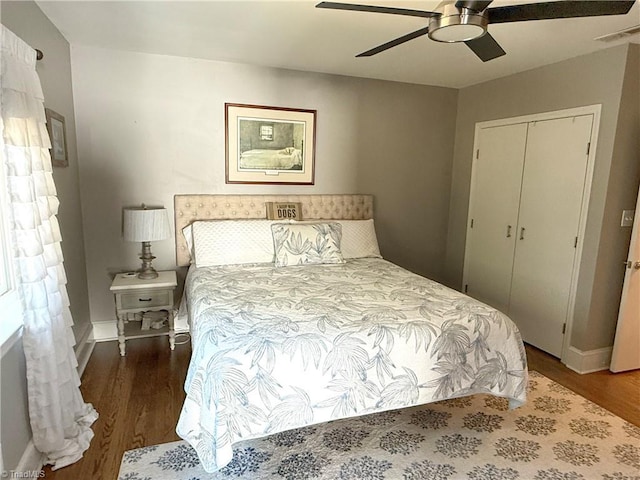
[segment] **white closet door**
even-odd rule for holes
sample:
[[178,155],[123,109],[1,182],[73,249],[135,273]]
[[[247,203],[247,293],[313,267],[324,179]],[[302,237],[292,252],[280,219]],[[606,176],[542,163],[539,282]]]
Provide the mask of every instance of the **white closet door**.
[[529,125],[527,141],[513,273],[509,314],[518,326],[525,341],[553,355],[560,357],[562,352],[564,326],[567,316],[579,225],[593,115],[534,122]]
[[527,123],[485,128],[478,131],[476,145],[478,153],[474,161],[474,177],[471,193],[470,218],[467,230],[467,246],[465,256],[464,282],[466,291],[469,295],[506,313],[508,310],[520,191],[527,133]]

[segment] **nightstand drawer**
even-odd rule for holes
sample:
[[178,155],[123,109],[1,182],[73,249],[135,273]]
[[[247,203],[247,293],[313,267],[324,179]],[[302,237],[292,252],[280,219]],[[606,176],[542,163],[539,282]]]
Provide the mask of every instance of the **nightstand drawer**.
[[136,293],[125,293],[119,294],[120,300],[120,308],[124,310],[142,308],[148,308],[160,306],[167,306],[173,304],[173,291],[163,290],[165,291],[143,291]]

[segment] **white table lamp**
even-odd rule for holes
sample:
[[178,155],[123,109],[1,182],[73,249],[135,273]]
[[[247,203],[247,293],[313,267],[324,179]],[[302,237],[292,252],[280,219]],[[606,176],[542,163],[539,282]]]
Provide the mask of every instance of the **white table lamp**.
[[150,279],[157,278],[158,274],[152,266],[152,261],[155,257],[151,253],[151,246],[150,242],[167,239],[171,235],[167,213],[166,209],[162,207],[147,207],[144,204],[140,207],[132,207],[124,208],[123,213],[123,236],[125,241],[142,242],[142,252],[140,258],[142,261],[142,267],[136,272],[139,279]]

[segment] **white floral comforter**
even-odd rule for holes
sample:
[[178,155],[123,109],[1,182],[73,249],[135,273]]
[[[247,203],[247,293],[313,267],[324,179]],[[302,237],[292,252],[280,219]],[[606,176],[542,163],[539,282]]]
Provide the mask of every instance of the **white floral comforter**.
[[362,258],[338,265],[314,265],[277,268],[270,264],[239,265],[193,269],[189,273],[185,289],[190,316],[193,351],[185,386],[187,395],[176,431],[195,448],[206,471],[213,472],[232,460],[232,443],[310,424],[483,392],[509,398],[512,408],[525,402],[527,376],[525,351],[518,330],[508,317],[480,302],[379,258]]

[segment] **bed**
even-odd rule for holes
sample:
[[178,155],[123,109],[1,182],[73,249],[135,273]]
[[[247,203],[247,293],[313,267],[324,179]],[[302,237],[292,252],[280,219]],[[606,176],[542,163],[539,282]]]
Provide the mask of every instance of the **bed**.
[[[214,472],[232,461],[232,443],[320,422],[400,408],[478,393],[488,393],[508,399],[512,409],[526,401],[527,367],[521,336],[511,320],[496,310],[454,290],[403,269],[383,259],[379,253],[373,221],[373,198],[367,195],[215,196],[175,196],[177,264],[191,264],[187,275],[183,307],[188,311],[193,351],[185,386],[186,396],[176,431],[195,448],[205,471]],[[267,201],[300,202],[306,223],[264,220]]]
[[248,150],[241,153],[239,165],[240,169],[277,170],[287,170],[302,169],[303,160],[302,159],[302,151],[291,146],[286,148],[277,150],[269,149],[258,149]]

